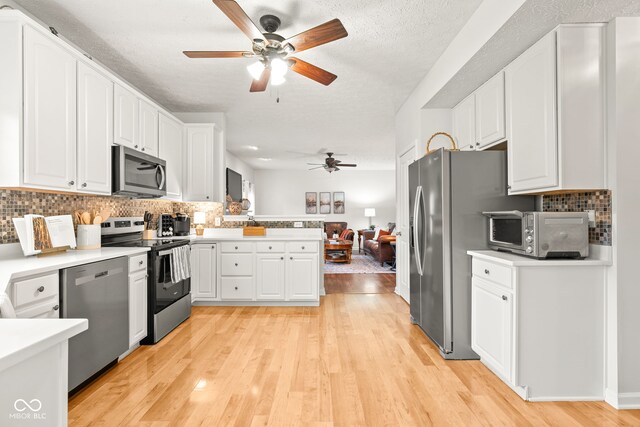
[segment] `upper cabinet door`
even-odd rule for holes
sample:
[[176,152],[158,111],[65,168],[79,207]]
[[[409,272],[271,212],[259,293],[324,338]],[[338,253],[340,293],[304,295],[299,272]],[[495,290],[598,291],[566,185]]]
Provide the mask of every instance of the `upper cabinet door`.
[[182,178],[184,153],[183,134],[183,125],[180,123],[160,113],[159,120],[159,157],[166,161],[167,189],[167,198],[180,200],[182,196]]
[[186,166],[185,201],[214,201],[213,163],[214,159],[214,127],[211,125],[186,125],[187,162]]
[[505,127],[505,108],[504,85],[504,73],[500,72],[475,92],[475,105],[476,147],[482,149],[488,145],[501,140],[505,138],[506,134]]
[[507,67],[505,73],[507,113],[508,167],[510,192],[524,192],[558,186],[558,158],[556,100],[556,33],[552,32],[529,49]]
[[54,42],[32,28],[24,26],[24,173],[23,178],[24,184],[48,188],[66,190],[75,190],[76,148],[76,61],[74,57]]
[[472,150],[476,148],[475,113],[475,94],[473,94],[461,102],[455,107],[453,109],[453,134],[459,149],[466,150]]
[[78,99],[77,118],[78,122],[77,159],[77,189],[83,192],[106,194],[111,194],[111,146],[113,142],[113,84],[110,79],[83,63],[78,62]]
[[157,156],[158,152],[158,110],[152,105],[143,100],[139,100],[139,112],[140,126],[139,124],[140,137],[139,142],[141,151],[154,156]]
[[125,146],[139,150],[139,109],[137,96],[118,84],[114,84],[114,140],[115,144]]

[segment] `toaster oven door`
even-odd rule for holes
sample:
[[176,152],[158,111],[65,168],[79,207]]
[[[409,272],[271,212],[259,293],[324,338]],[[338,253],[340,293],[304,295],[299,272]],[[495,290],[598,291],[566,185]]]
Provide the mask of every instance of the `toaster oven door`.
[[488,243],[490,247],[498,249],[499,248],[516,251],[520,251],[524,250],[525,242],[525,215],[519,211],[505,211],[503,212],[483,212],[483,214],[489,217],[489,224]]

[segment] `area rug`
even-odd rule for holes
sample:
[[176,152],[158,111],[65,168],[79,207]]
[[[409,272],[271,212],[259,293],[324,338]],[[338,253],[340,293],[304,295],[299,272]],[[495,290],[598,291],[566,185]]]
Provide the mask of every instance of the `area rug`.
[[353,254],[351,264],[343,263],[338,263],[328,262],[324,263],[324,273],[329,274],[348,274],[361,273],[365,274],[376,273],[396,273],[390,269],[390,265],[386,264],[382,266],[370,256],[362,254]]

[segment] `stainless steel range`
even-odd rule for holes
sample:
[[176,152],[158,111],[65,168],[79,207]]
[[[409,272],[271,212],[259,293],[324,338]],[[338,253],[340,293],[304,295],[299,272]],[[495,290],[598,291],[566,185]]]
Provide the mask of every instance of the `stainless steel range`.
[[190,278],[173,283],[171,277],[170,266],[173,248],[190,244],[188,238],[182,239],[164,239],[142,240],[142,232],[144,228],[144,222],[142,217],[116,217],[108,220],[102,224],[102,245],[114,247],[149,247],[147,268],[148,304],[148,336],[140,343],[145,344],[155,344],[191,315]]

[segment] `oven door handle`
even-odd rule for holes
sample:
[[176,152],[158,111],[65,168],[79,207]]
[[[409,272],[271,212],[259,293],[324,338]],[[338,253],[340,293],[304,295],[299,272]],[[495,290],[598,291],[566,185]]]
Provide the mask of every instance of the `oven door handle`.
[[524,213],[518,210],[513,210],[511,211],[496,211],[482,212],[482,214],[490,218],[505,218],[517,216],[516,217],[522,218],[524,217]]

